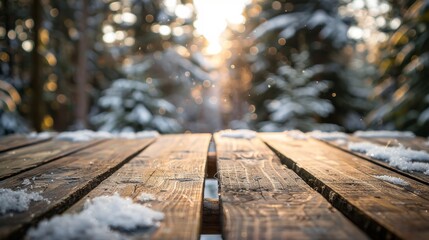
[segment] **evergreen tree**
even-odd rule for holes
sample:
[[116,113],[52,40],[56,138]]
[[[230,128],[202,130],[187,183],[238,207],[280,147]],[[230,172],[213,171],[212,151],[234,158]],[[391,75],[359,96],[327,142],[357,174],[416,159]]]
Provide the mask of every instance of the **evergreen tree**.
[[[192,11],[191,5],[179,3],[175,8],[170,8],[161,1],[136,1],[131,9],[126,6],[117,9],[117,5],[122,3],[118,1],[112,1],[109,6],[111,10],[114,9],[113,18],[109,18],[105,21],[103,38],[109,47],[109,51],[116,56],[117,60],[123,63],[123,71],[126,79],[117,79],[105,93],[93,110],[92,124],[99,129],[113,131],[153,129],[162,132],[177,132],[183,130],[183,124],[191,122],[194,117],[188,110],[196,107],[197,103],[191,97],[191,92],[210,79],[208,69],[204,67],[204,60],[201,62],[201,55],[193,42]],[[107,106],[105,99],[114,98],[120,95],[128,100],[124,102],[124,108]],[[121,20],[115,20],[116,14],[132,14],[133,23]],[[110,36],[114,36],[119,32],[126,32],[125,40],[115,39],[109,40]],[[133,38],[132,44],[127,44],[126,38]],[[137,91],[125,86],[139,86]],[[185,9],[185,13],[174,11],[178,8]],[[117,116],[110,120],[105,116]],[[140,119],[134,123],[130,119]],[[137,100],[132,98],[137,96]],[[116,124],[111,124],[112,120]]]
[[278,131],[291,128],[298,128],[306,131],[314,129],[331,130],[345,130],[352,131],[363,127],[360,118],[369,106],[365,101],[365,95],[361,95],[362,85],[359,79],[354,78],[348,65],[349,61],[348,51],[350,52],[352,42],[348,39],[347,33],[350,20],[342,17],[337,13],[339,4],[338,0],[327,0],[323,1],[263,1],[249,6],[246,12],[249,19],[246,24],[246,33],[249,44],[240,58],[232,61],[249,63],[252,77],[249,101],[251,105],[253,127],[261,130]]
[[388,32],[393,32],[387,42],[381,46],[380,54],[378,63],[381,76],[376,82],[376,86],[373,93],[374,98],[381,98],[381,103],[368,115],[367,120],[372,128],[381,128],[405,130],[411,131],[426,137],[429,133],[429,82],[426,80],[429,73],[429,33],[427,29],[429,25],[429,1],[425,0],[393,1],[390,15],[390,19],[400,23],[399,27],[381,29]]
[[93,124],[97,126],[98,130],[113,132],[133,132],[145,130],[156,130],[162,133],[180,132],[181,128],[177,121],[169,116],[175,115],[176,108],[169,102],[161,98],[159,93],[154,85],[157,84],[146,84],[139,81],[124,79],[117,79],[109,88],[105,90],[103,96],[97,101],[100,108],[100,113],[92,117]]

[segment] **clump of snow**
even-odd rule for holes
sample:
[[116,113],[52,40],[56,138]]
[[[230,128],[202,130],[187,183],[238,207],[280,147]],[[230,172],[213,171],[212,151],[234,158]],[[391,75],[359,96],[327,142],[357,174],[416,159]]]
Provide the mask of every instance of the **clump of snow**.
[[123,198],[116,194],[112,196],[103,196],[97,197],[85,203],[85,207],[84,214],[88,214],[103,223],[111,227],[127,230],[132,230],[141,227],[148,227],[155,226],[158,222],[164,218],[164,214],[139,204],[133,203],[132,199],[128,198]]
[[31,181],[29,179],[25,178],[21,184],[25,186],[31,185]]
[[110,239],[114,240],[121,239],[126,239],[119,233],[111,230],[107,225],[100,222],[96,219],[82,214],[77,214],[73,215],[56,216],[47,221],[47,220],[41,222],[36,229],[30,229],[27,235],[27,239],[36,240],[42,239],[47,240],[55,240],[60,239],[64,240],[79,239],[90,239],[99,240]]
[[427,175],[429,175],[429,154],[424,151],[418,151],[403,147],[404,146],[395,147],[381,146],[367,142],[361,142],[359,143],[349,143],[348,148],[352,151],[356,152],[363,153],[370,157],[387,162],[389,165],[401,170],[408,171],[413,171],[422,172]]
[[155,196],[151,194],[142,192],[138,197],[138,199],[140,202],[144,202],[153,201],[157,200]]
[[323,132],[318,130],[307,133],[312,137],[321,140],[329,141],[340,140],[347,140],[348,137],[347,134],[346,134],[342,132]]
[[158,137],[160,134],[156,131],[142,131],[138,132],[124,132],[114,135],[119,138],[132,139],[140,139],[147,138]]
[[400,178],[386,175],[375,175],[374,177],[381,180],[397,185],[404,186],[409,186],[410,184],[406,181]]
[[308,136],[304,133],[302,131],[296,130],[289,130],[284,132],[287,136],[292,138],[296,140],[304,140],[308,139]]
[[38,133],[36,132],[32,132],[28,134],[27,133],[27,138],[42,139],[47,139],[52,137],[57,133],[51,132],[42,132]]
[[69,214],[55,217],[49,220],[42,221],[37,228],[30,230],[27,235],[29,239],[119,239],[126,238],[115,230],[119,230],[128,231],[143,228],[158,226],[159,222],[164,219],[164,214],[133,202],[130,198],[123,198],[116,194],[112,196],[100,196],[86,202],[83,211],[77,214]]
[[38,193],[36,192],[27,193],[26,190],[18,190],[16,191],[9,189],[0,188],[0,215],[3,215],[7,213],[16,212],[22,212],[28,210],[29,206],[32,201],[40,201],[45,199]]
[[246,129],[242,129],[234,130],[229,129],[227,130],[223,130],[219,132],[221,137],[232,138],[238,138],[251,139],[256,137],[256,132],[251,130]]
[[139,139],[155,137],[159,136],[159,133],[156,131],[151,131],[131,132],[111,133],[102,131],[80,130],[79,131],[63,132],[57,135],[55,139],[77,142],[94,140],[95,139],[110,139],[114,138],[133,139]]
[[78,130],[80,131],[75,131],[63,132],[57,135],[56,138],[58,140],[72,141],[74,142],[89,141],[95,139],[99,139],[112,138],[112,134],[107,132],[96,132],[89,130]]
[[388,131],[382,130],[380,131],[356,131],[353,135],[357,137],[368,138],[414,138],[415,136],[415,134],[409,131],[403,131],[405,132],[397,131]]

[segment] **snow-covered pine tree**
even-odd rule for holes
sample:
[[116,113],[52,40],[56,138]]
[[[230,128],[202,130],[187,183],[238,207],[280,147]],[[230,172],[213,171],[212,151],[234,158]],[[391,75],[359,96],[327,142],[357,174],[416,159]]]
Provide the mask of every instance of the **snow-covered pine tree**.
[[152,79],[150,84],[146,82],[126,79],[117,79],[110,87],[104,91],[102,96],[97,102],[100,112],[92,117],[91,121],[100,131],[119,132],[133,132],[145,130],[155,130],[164,133],[178,132],[181,131],[181,127],[177,121],[170,117],[175,115],[176,110],[175,106],[160,97],[160,94],[156,87],[157,83],[157,79]]
[[[107,28],[111,28],[133,33],[130,37],[136,42],[128,47],[120,41],[109,42],[110,51],[117,56],[118,61],[123,61],[123,71],[126,78],[115,80],[109,88],[103,92],[102,96],[93,110],[91,121],[97,129],[112,131],[123,131],[153,129],[164,133],[181,131],[188,127],[183,125],[183,123],[191,122],[197,118],[196,113],[188,110],[197,109],[191,91],[211,79],[197,49],[190,50],[189,46],[193,45],[192,6],[177,0],[174,4],[182,9],[182,14],[177,15],[175,8],[165,1],[139,1],[133,3],[132,12],[136,18],[133,24],[124,24],[109,18],[105,22]],[[109,4],[123,4],[118,1],[114,1]]]
[[298,129],[307,130],[315,128],[321,129],[329,129],[329,125],[317,123],[311,116],[318,116],[325,117],[334,111],[334,107],[330,101],[326,99],[321,99],[319,96],[329,89],[329,81],[313,81],[312,78],[323,71],[323,66],[319,65],[309,66],[309,54],[306,50],[300,53],[292,54],[291,59],[291,65],[284,65],[279,67],[275,73],[269,73],[266,81],[260,83],[254,87],[253,91],[256,96],[263,95],[273,87],[278,91],[274,99],[265,100],[264,103],[269,117],[269,121],[264,121],[257,124],[261,131],[277,131],[289,129]]
[[[128,47],[119,41],[108,44],[112,53],[117,55],[117,59],[126,59],[123,63],[123,71],[126,79],[117,79],[112,83],[111,87],[104,91],[102,96],[93,111],[92,123],[97,129],[111,131],[134,131],[150,129],[159,131],[163,133],[176,132],[184,130],[184,123],[191,122],[196,118],[190,110],[196,109],[196,104],[191,95],[192,90],[211,78],[198,50],[189,50],[193,40],[192,14],[177,16],[176,12],[168,7],[165,1],[142,1],[133,6],[133,13],[136,17],[135,24],[128,25],[110,20],[106,20],[108,28],[121,29],[134,33],[135,44]],[[191,6],[176,2],[182,8],[186,8],[192,13]]]
[[353,77],[348,67],[349,59],[348,53],[352,49],[347,34],[349,21],[338,14],[339,0],[325,0],[323,1],[257,1],[248,7],[246,12],[249,17],[245,34],[249,44],[244,52],[237,61],[246,62],[250,67],[252,89],[249,94],[249,102],[251,106],[253,127],[260,130],[279,131],[290,128],[296,128],[307,131],[312,129],[333,130],[355,130],[362,127],[361,115],[368,107],[364,94],[362,94],[360,80]]

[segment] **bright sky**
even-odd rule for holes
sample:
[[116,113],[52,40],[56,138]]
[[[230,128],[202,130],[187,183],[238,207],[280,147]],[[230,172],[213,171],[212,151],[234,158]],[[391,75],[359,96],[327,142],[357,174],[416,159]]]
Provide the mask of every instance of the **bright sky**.
[[194,4],[197,15],[197,19],[194,23],[197,32],[202,35],[207,39],[208,43],[206,50],[207,54],[218,54],[222,49],[222,41],[221,36],[225,30],[228,24],[244,24],[245,19],[242,13],[246,4],[250,3],[250,0],[194,0]]

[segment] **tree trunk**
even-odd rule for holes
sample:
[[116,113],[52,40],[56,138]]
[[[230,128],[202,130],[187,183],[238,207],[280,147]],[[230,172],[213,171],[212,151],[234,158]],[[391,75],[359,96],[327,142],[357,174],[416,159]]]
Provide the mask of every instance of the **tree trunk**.
[[33,0],[33,4],[32,13],[34,24],[33,32],[34,36],[34,47],[32,53],[32,62],[31,77],[32,99],[31,108],[32,122],[34,129],[39,132],[42,130],[43,108],[43,82],[40,76],[41,59],[38,51],[39,47],[40,39],[39,32],[41,24],[41,4],[40,0]]
[[82,129],[87,128],[88,99],[87,90],[87,59],[86,55],[88,42],[87,44],[86,30],[87,26],[88,4],[86,0],[82,0],[81,3],[82,14],[80,19],[79,32],[78,52],[77,67],[75,75],[76,89],[76,105],[75,107],[76,123],[75,127],[78,129]]

